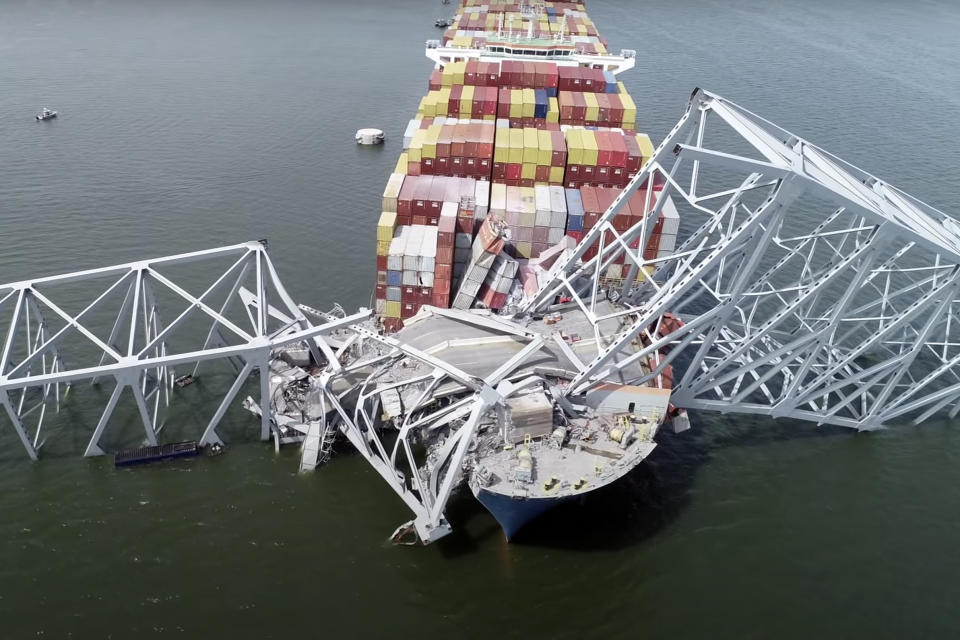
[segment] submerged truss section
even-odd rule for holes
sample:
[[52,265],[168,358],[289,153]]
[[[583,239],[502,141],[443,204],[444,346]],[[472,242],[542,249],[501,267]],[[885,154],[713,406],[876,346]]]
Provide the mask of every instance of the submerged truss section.
[[[573,252],[558,262],[526,311],[544,310],[559,296],[571,296],[594,323],[634,314],[636,319],[570,383],[571,393],[626,363],[612,357],[623,345],[636,340],[643,346],[633,355],[640,359],[662,348],[666,354],[651,376],[674,360],[687,367],[674,389],[673,402],[682,407],[796,418],[864,430],[907,419],[918,423],[946,409],[953,418],[960,410],[960,294],[960,226],[950,217],[798,137],[707,91],[695,90],[686,112],[650,160]],[[675,253],[644,260],[643,251],[668,200],[676,205],[682,222]],[[623,202],[640,190],[645,193],[648,214],[627,231],[616,231],[613,221]],[[607,268],[623,255],[625,278],[615,282],[605,277]],[[599,314],[598,300],[617,299],[620,309]],[[670,312],[686,322],[663,331],[664,314]]]
[[[235,377],[199,439],[203,445],[221,441],[216,427],[253,370],[259,371],[261,403],[270,405],[269,362],[272,349],[291,343],[304,342],[318,363],[336,356],[321,336],[370,315],[366,311],[315,327],[308,322],[284,289],[262,242],[249,243],[0,285],[0,414],[6,417],[29,456],[35,460],[45,437],[44,426],[49,413],[60,409],[73,384],[82,381],[113,387],[85,448],[85,456],[102,454],[101,439],[124,394],[132,396],[143,431],[143,441],[157,445],[165,410],[176,393],[177,380],[182,384],[197,377],[200,364],[220,359],[232,365]],[[290,321],[281,324],[264,311],[274,305],[287,311]],[[271,425],[268,413],[261,420],[261,438],[269,438]],[[256,306],[246,305],[240,294],[252,290]]]

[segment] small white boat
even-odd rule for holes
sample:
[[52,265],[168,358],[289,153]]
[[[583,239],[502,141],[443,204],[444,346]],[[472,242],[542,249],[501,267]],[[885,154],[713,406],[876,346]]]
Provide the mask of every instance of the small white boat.
[[57,112],[46,108],[43,108],[40,114],[36,115],[36,120],[40,121],[52,119],[57,117]]
[[368,145],[381,144],[384,140],[384,133],[382,130],[370,128],[365,128],[357,131],[355,137],[357,144]]

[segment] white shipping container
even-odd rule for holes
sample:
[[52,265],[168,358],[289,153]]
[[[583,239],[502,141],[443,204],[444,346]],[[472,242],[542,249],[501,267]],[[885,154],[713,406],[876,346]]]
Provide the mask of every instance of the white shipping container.
[[[437,254],[438,233],[439,229],[435,226],[423,227],[423,235],[419,255],[426,258],[435,258]],[[422,269],[425,270],[433,270],[431,269]]]
[[475,264],[472,264],[468,269],[465,276],[468,281],[473,281],[479,284],[484,281],[489,271],[487,267]]
[[421,121],[417,119],[413,119],[409,121],[407,126],[403,135],[403,148],[404,150],[408,149],[412,141],[413,134],[420,128]]
[[475,297],[482,283],[465,278],[462,282],[458,293],[464,294],[464,293],[472,297]]
[[505,184],[501,183],[492,183],[489,204],[489,209],[493,214],[502,218],[505,214],[507,204],[507,188]]
[[494,289],[497,293],[501,293],[505,294],[509,292],[513,282],[513,278],[505,277],[501,277],[497,279],[495,284]]
[[419,283],[421,287],[434,287],[434,273],[431,271],[423,271],[419,273]]
[[420,257],[420,271],[433,273],[436,269],[436,257]]
[[671,252],[675,251],[676,247],[677,236],[673,234],[665,234],[660,237],[659,249],[662,251],[666,251]]
[[382,210],[384,211],[396,213],[398,197],[405,177],[402,173],[392,173],[388,180],[382,198]]
[[453,302],[452,307],[456,309],[466,310],[470,308],[474,301],[475,297],[465,293],[459,293],[456,297]]
[[441,217],[456,217],[458,213],[459,209],[459,203],[455,202],[443,202],[441,209]]
[[542,211],[547,212],[551,211],[552,204],[551,199],[550,187],[543,185],[538,185],[534,187],[535,193],[535,208],[538,213]]
[[535,227],[549,227],[551,222],[551,218],[552,212],[549,210],[538,210],[535,214]]
[[553,228],[557,228],[564,230],[566,226],[567,216],[566,212],[562,211],[551,211],[549,225],[546,225]]
[[550,186],[549,188],[551,204],[551,211],[560,211],[567,214],[566,196],[564,188],[561,186]]
[[387,269],[390,271],[403,271],[403,256],[391,256],[393,255],[387,257]]
[[375,312],[380,315],[385,314],[386,304],[386,299],[375,299]]
[[488,208],[490,203],[490,192],[491,186],[489,181],[483,180],[477,180],[475,188],[475,202],[477,207],[481,207]]
[[480,207],[482,206],[476,206],[474,212],[473,220],[478,221],[482,221],[487,217],[488,213],[488,209],[486,206]]
[[409,230],[409,226],[400,226],[395,230],[393,240],[392,238],[388,256],[401,257],[402,258],[405,253],[406,240]]
[[663,220],[663,227],[662,234],[667,235],[677,235],[679,231],[679,214],[671,197],[668,196],[661,210],[661,216]]
[[561,241],[565,234],[565,228],[555,228],[551,227],[548,233],[548,244],[555,245]]
[[607,277],[612,278],[622,278],[623,265],[619,264],[611,264],[607,269],[606,273]]
[[403,270],[402,283],[405,286],[419,286],[419,282],[418,273],[416,270]]

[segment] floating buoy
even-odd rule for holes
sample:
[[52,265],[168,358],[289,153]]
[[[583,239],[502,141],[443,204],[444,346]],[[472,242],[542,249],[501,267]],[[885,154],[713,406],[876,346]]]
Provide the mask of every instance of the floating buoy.
[[384,141],[384,133],[382,130],[370,128],[364,128],[358,130],[355,137],[358,144],[368,145],[379,144]]

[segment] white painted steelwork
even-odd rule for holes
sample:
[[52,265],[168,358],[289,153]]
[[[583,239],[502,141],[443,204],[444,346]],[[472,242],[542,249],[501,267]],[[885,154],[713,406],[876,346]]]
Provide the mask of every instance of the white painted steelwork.
[[[71,385],[77,380],[113,380],[115,385],[85,450],[85,456],[104,453],[99,442],[124,391],[129,388],[138,410],[147,444],[156,444],[161,425],[160,412],[171,400],[176,377],[173,368],[192,364],[194,377],[201,362],[224,359],[231,361],[239,372],[200,438],[202,445],[221,441],[215,428],[252,371],[259,371],[262,404],[270,406],[268,362],[273,348],[297,342],[307,342],[319,363],[331,352],[321,335],[370,316],[366,311],[316,327],[308,323],[281,284],[263,243],[249,243],[0,285],[0,404],[30,458],[36,460],[49,404],[58,411]],[[272,321],[267,314],[250,311],[237,294],[243,282],[249,282],[261,310],[273,303],[286,310],[293,319],[284,326]],[[187,265],[200,281],[210,284],[198,292],[169,273]],[[268,439],[271,425],[269,412],[261,420],[261,438]]]
[[[617,316],[630,320],[629,325],[572,380],[567,393],[581,391],[594,379],[630,361],[613,362],[614,354],[636,339],[642,346],[634,357],[665,353],[648,377],[661,374],[672,361],[689,365],[676,385],[672,402],[681,407],[797,418],[865,430],[911,417],[916,424],[945,409],[952,418],[960,411],[960,295],[960,226],[952,218],[713,93],[696,90],[685,113],[650,160],[570,255],[557,262],[546,283],[525,307],[526,312],[547,308],[559,295],[571,296],[595,324]],[[678,205],[682,223],[676,251],[646,260],[636,247],[646,247],[668,196]],[[613,218],[636,190],[645,189],[648,215],[624,233],[614,230]],[[627,257],[626,279],[613,290],[603,273],[621,253]],[[624,308],[606,315],[596,313],[597,300],[611,293]],[[662,336],[662,316],[669,311],[686,320],[686,325]],[[660,197],[653,196],[656,182],[666,184]],[[637,277],[643,268],[654,272],[651,278]],[[599,255],[585,259],[594,246]]]

